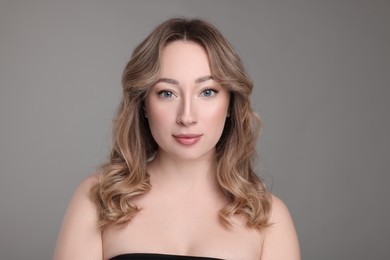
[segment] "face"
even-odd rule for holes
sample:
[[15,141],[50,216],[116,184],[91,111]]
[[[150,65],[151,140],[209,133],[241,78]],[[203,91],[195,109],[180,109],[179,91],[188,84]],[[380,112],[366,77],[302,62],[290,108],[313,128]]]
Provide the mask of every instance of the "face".
[[194,42],[181,40],[170,43],[164,48],[162,58],[162,70],[159,81],[151,88],[145,100],[145,111],[152,135],[159,147],[158,153],[180,159],[192,160],[201,159],[211,159],[215,154],[215,147],[222,134],[226,118],[228,114],[229,100],[230,96],[227,90],[212,79],[207,53],[201,46]]

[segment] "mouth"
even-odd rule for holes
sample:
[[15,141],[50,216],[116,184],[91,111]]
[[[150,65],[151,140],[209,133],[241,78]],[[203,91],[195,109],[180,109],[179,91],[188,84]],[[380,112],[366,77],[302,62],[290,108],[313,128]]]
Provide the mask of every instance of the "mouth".
[[195,144],[201,139],[202,135],[203,134],[180,134],[176,135],[173,135],[173,136],[177,142],[183,145],[191,145]]

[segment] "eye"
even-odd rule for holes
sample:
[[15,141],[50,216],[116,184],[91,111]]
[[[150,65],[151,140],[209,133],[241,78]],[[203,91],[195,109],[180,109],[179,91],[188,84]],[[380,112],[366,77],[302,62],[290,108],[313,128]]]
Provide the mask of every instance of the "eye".
[[172,95],[174,95],[172,91],[166,90],[162,90],[157,93],[160,97],[165,98],[170,98],[174,96]]
[[214,96],[214,95],[218,93],[218,91],[214,89],[206,89],[201,92],[201,96],[208,97]]

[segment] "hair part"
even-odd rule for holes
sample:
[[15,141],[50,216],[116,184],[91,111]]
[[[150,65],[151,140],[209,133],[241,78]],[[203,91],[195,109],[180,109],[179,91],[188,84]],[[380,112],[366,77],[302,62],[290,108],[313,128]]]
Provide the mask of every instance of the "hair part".
[[150,35],[135,48],[130,60],[124,70],[122,77],[123,95],[113,121],[111,150],[108,162],[100,166],[100,174],[98,183],[91,190],[91,196],[98,208],[100,229],[112,224],[123,224],[129,222],[140,209],[132,203],[132,199],[147,192],[151,187],[149,176],[146,170],[147,166],[147,160],[153,156],[158,147],[151,134],[149,126],[143,110],[145,98],[150,88],[158,81],[161,70],[161,60],[164,47],[171,42],[179,40],[192,41],[202,46],[208,55],[212,77],[230,92],[230,98],[229,117],[226,121],[222,135],[216,146],[217,155],[215,171],[219,187],[228,200],[228,204],[220,210],[220,219],[227,227],[232,224],[230,216],[237,214],[242,214],[246,216],[248,226],[258,228],[268,226],[271,208],[271,198],[265,184],[254,172],[252,162],[255,151],[256,140],[261,128],[261,122],[258,116],[251,106],[250,101],[253,85],[239,57],[231,45],[214,26],[202,20],[197,19],[189,20],[182,18],[174,18],[166,21],[154,29]]

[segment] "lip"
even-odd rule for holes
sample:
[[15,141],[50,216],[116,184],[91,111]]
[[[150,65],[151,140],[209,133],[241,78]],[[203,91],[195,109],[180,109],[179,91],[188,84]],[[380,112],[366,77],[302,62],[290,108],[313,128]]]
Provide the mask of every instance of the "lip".
[[177,142],[183,145],[191,145],[195,144],[201,139],[202,135],[203,134],[180,134],[176,135],[173,135],[173,136]]

